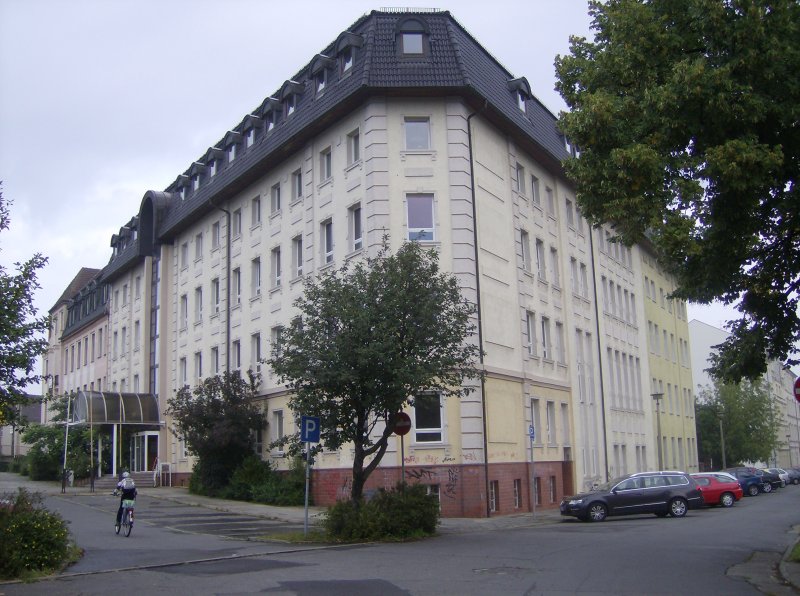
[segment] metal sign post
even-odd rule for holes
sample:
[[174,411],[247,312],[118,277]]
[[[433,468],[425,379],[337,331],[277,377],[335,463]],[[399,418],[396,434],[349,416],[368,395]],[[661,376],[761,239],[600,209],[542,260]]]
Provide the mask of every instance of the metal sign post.
[[308,531],[308,515],[311,459],[310,448],[311,441],[317,443],[320,441],[320,418],[312,416],[301,416],[301,428],[300,435],[301,441],[305,443],[306,449],[306,468],[305,491],[305,498],[304,537],[307,537]]
[[401,445],[401,488],[404,492],[405,482],[405,468],[404,445],[404,436],[408,433],[411,428],[411,419],[407,414],[403,412],[396,413],[396,420],[394,428],[394,433],[400,437]]
[[528,434],[530,443],[531,457],[531,499],[533,518],[534,520],[536,517],[536,487],[535,464],[534,449],[535,429],[533,424],[531,424],[528,430]]

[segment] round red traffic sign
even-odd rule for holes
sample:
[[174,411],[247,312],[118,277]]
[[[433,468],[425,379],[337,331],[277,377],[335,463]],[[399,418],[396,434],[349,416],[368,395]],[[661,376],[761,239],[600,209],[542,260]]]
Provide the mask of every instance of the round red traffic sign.
[[403,412],[396,413],[396,420],[394,428],[394,433],[400,436],[404,436],[410,431],[411,427],[411,419],[407,414]]
[[794,394],[795,398],[799,403],[800,401],[800,377],[795,378],[794,387]]

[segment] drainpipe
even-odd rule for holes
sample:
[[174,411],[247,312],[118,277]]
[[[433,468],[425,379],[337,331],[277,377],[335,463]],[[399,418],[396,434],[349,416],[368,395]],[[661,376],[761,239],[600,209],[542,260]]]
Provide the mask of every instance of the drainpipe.
[[[472,202],[473,236],[476,283],[476,307],[478,318],[477,326],[479,350],[479,361],[483,370],[484,366],[484,359],[481,304],[479,257],[478,232],[474,168],[473,145],[471,130],[471,119],[486,109],[489,101],[485,101],[480,111],[471,113],[467,118],[468,147],[469,153],[471,198]],[[489,498],[488,438],[486,397],[485,390],[485,373],[481,378],[482,431],[483,435],[484,461],[485,490],[486,500],[486,517],[491,517]]]
[[[589,237],[592,272],[593,287],[596,322],[596,330],[598,353],[599,374],[600,386],[600,396],[602,420],[603,442],[605,470],[605,480],[609,481],[607,430],[606,419],[606,412],[604,395],[602,347],[601,341],[599,303],[598,297],[594,251],[593,242],[593,230],[590,230]],[[602,233],[602,228],[596,228],[601,230]]]
[[230,318],[231,310],[230,306],[231,266],[231,212],[221,206],[215,205],[212,197],[209,201],[211,206],[222,211],[226,214],[226,279],[225,302],[225,321],[226,325],[225,334],[225,343],[226,347],[225,354],[225,371],[230,373],[230,333],[231,327]]

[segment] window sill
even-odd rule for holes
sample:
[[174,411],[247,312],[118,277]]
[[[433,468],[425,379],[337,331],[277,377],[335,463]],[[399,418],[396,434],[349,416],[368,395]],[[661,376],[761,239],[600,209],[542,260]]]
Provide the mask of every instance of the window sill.
[[360,169],[362,165],[362,160],[360,157],[359,159],[353,162],[345,167],[345,173],[349,173],[351,171],[356,169]]
[[334,177],[330,176],[324,179],[318,184],[317,189],[319,191],[324,187],[328,185],[332,185],[333,183],[333,178]]
[[271,212],[269,216],[270,220],[271,221],[278,218],[282,215],[282,211],[279,209]]
[[277,285],[269,290],[269,292],[270,296],[271,296],[278,293],[282,290],[282,285]]
[[261,300],[261,293],[259,293],[255,295],[250,297],[250,303],[253,303]]
[[436,161],[437,156],[437,152],[432,149],[426,149],[422,150],[404,150],[400,152],[401,161],[405,161],[408,156],[425,156],[430,157],[431,161]]

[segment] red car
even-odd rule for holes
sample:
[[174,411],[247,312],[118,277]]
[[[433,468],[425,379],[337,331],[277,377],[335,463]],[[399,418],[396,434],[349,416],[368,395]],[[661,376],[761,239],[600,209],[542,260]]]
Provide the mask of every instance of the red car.
[[717,473],[699,473],[697,474],[691,474],[701,492],[703,498],[704,504],[711,506],[720,505],[724,507],[730,507],[743,496],[743,491],[738,481],[734,478],[727,474]]

